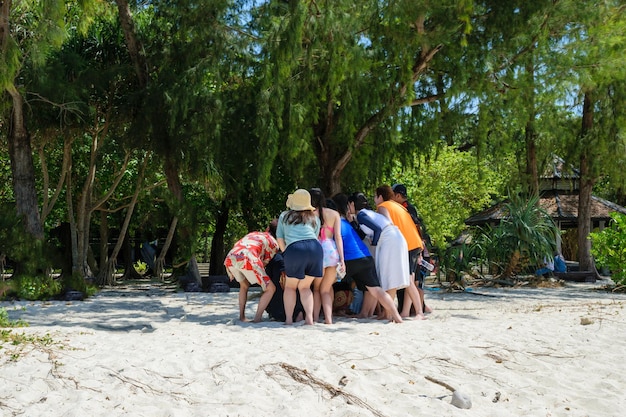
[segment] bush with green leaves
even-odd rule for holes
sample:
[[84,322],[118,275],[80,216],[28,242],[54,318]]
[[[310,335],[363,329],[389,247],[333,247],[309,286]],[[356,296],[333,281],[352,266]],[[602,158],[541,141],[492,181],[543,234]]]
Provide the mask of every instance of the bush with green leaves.
[[526,198],[515,196],[510,198],[508,202],[503,205],[503,217],[498,225],[494,227],[486,227],[478,229],[469,245],[475,263],[487,261],[492,274],[504,277],[511,277],[543,263],[545,258],[552,258],[556,245],[556,238],[559,232],[555,224],[548,213],[539,204],[539,197],[533,196]]
[[488,161],[481,161],[478,170],[476,157],[467,152],[459,152],[454,146],[440,146],[435,154],[421,156],[414,162],[419,169],[408,168],[398,162],[388,183],[403,182],[409,191],[409,199],[416,207],[432,240],[433,245],[442,249],[450,242],[457,238],[465,226],[464,222],[471,214],[483,209],[491,204],[493,198],[499,198],[503,195],[508,178],[505,173],[497,171]]
[[626,286],[626,215],[615,212],[610,214],[612,219],[608,227],[601,231],[590,233],[590,238],[592,243],[591,252],[599,266],[606,267],[610,269],[613,281],[617,284],[622,286]]
[[17,327],[25,327],[29,325],[25,322],[21,320],[13,321],[9,319],[8,313],[5,308],[0,308],[0,328]]
[[62,286],[60,282],[50,277],[24,275],[14,278],[16,290],[18,299],[31,300],[42,300],[54,298],[60,294],[62,289]]
[[37,271],[44,271],[49,265],[46,242],[36,238],[30,234],[24,232],[23,223],[20,217],[16,215],[14,206],[10,204],[5,203],[0,205],[0,253],[3,253],[16,264],[16,269],[21,274],[37,274]]

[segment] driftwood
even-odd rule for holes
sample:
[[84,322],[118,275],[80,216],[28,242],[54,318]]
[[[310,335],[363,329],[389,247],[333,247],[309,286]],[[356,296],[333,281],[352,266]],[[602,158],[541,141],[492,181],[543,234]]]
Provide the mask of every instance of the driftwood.
[[[299,368],[289,364],[283,362],[279,363],[269,364],[264,365],[266,374],[271,377],[274,377],[274,373],[269,367],[273,367],[278,366],[284,370],[292,379],[302,384],[319,388],[329,393],[333,398],[339,396],[343,398],[347,403],[359,406],[369,411],[376,417],[385,417],[385,415],[372,407],[367,402],[356,396],[345,391],[341,388],[335,386],[315,377],[305,369]],[[340,385],[345,385],[344,378],[340,381]]]

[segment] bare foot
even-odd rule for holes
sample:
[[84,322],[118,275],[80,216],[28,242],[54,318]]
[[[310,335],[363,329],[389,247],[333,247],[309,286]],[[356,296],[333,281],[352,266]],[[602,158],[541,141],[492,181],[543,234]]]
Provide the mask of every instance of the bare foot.
[[433,312],[433,309],[427,305],[425,305],[424,312],[424,313],[429,314]]

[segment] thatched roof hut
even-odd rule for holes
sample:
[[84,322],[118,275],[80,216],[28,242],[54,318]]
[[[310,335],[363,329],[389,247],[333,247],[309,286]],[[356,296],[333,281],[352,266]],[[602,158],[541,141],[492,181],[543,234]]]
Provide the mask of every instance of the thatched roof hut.
[[[544,192],[540,198],[539,205],[548,212],[560,229],[567,229],[577,227],[578,212],[578,194],[562,194],[552,189],[552,192]],[[610,220],[610,213],[615,212],[626,214],[626,208],[596,196],[592,196],[591,205],[591,219],[594,228],[603,228],[606,223]],[[503,208],[506,202],[502,202],[472,216],[465,220],[465,225],[474,226],[489,224],[494,225],[498,224],[504,215]]]
[[[579,174],[578,170],[566,164],[563,159],[555,156],[540,179],[540,198],[539,205],[548,212],[555,222],[558,228],[565,231],[562,236],[562,253],[568,259],[577,260],[577,245],[576,230],[578,226]],[[626,214],[626,208],[597,196],[592,196],[591,203],[591,228],[601,230],[609,223],[611,212],[618,212]],[[497,225],[504,216],[505,200],[469,217],[465,222],[468,226]]]

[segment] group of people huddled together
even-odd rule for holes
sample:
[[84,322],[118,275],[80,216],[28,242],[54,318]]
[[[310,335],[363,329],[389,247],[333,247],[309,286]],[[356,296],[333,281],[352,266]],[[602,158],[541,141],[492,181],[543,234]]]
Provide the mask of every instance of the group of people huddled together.
[[245,313],[248,290],[251,285],[260,284],[262,291],[253,321],[260,322],[266,310],[272,319],[290,324],[303,320],[308,326],[318,322],[322,314],[325,324],[333,324],[334,284],[340,281],[353,282],[363,297],[355,317],[384,319],[398,323],[411,316],[422,320],[431,309],[424,303],[424,274],[420,273],[420,265],[425,247],[416,210],[408,201],[406,187],[400,183],[392,186],[384,185],[376,188],[373,211],[364,193],[338,194],[327,200],[319,188],[309,190],[299,189],[289,195],[286,203],[287,209],[262,232],[251,232],[238,241],[227,255],[224,264],[230,279],[239,282],[239,320],[247,321]]

